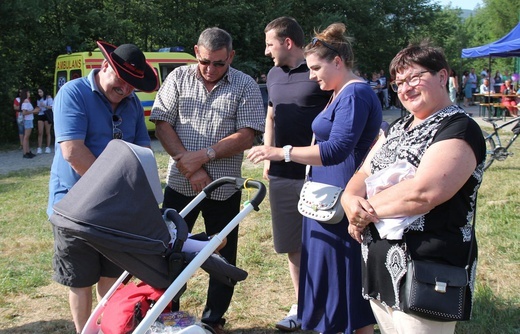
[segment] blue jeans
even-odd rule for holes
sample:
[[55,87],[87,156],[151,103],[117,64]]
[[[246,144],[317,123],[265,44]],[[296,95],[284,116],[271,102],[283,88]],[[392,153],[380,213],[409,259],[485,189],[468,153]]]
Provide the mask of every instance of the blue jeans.
[[20,135],[24,135],[25,131],[24,123],[22,122],[18,123],[17,121],[18,134]]
[[[224,201],[211,200],[207,198],[202,201],[184,218],[191,233],[199,213],[202,212],[204,220],[206,234],[210,236],[218,233],[240,212],[241,192],[239,191]],[[235,289],[215,279],[210,278],[207,293],[207,298],[206,305],[203,312],[201,321],[208,324],[220,324],[224,325],[225,321],[223,317],[229,306]],[[194,197],[185,196],[166,186],[164,195],[163,208],[172,208],[180,212]],[[227,242],[225,247],[218,252],[232,265],[236,265],[238,233],[238,225],[227,237]],[[173,307],[178,309],[179,308],[178,304]]]

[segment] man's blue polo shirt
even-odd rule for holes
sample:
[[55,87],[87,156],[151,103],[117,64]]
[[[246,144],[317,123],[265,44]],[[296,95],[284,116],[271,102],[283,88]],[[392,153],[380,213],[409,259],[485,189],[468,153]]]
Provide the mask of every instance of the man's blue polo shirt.
[[53,108],[54,113],[55,147],[55,154],[51,169],[49,185],[49,197],[47,213],[50,217],[53,211],[52,206],[58,202],[81,177],[72,168],[68,162],[64,160],[59,143],[64,141],[75,140],[82,140],[96,158],[97,158],[113,138],[113,127],[112,118],[113,114],[119,115],[123,122],[117,127],[123,131],[123,140],[142,146],[150,146],[151,142],[145,123],[144,112],[140,101],[134,93],[121,101],[117,109],[113,111],[110,103],[96,85],[94,77],[99,70],[94,70],[88,76],[67,82],[59,91],[55,98]]

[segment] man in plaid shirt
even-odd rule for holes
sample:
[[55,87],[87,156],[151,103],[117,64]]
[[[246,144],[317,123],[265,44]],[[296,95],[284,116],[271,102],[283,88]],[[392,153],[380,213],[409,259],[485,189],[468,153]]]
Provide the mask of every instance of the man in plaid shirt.
[[[251,148],[255,136],[263,132],[265,124],[265,113],[259,88],[253,78],[229,66],[235,54],[232,45],[232,37],[225,31],[218,28],[208,28],[202,32],[194,48],[198,64],[179,67],[170,73],[157,93],[150,118],[156,125],[156,136],[170,156],[168,174],[163,207],[181,210],[209,183],[223,176],[240,177],[244,150]],[[208,235],[219,233],[240,211],[241,191],[236,191],[233,185],[224,185],[213,192],[185,217],[191,232],[200,211],[204,218],[205,230]],[[206,305],[201,320],[214,328],[217,334],[223,333],[224,315],[228,308],[233,294],[233,288],[210,278]],[[236,265],[238,226],[227,236],[227,244],[219,253],[232,264]]]

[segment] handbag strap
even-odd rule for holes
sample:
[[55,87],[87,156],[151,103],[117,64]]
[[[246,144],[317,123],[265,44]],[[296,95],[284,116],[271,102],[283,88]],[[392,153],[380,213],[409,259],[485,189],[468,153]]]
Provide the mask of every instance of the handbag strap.
[[477,194],[475,196],[475,207],[473,217],[470,246],[466,267],[466,269],[468,269],[470,264],[471,259],[472,251],[474,247],[476,236],[475,229],[476,223],[476,219],[477,203],[478,191]]
[[[308,175],[310,171],[311,165],[308,165],[307,163],[306,168],[305,177],[305,181],[309,180],[308,179]],[[310,146],[314,145],[315,139],[315,134],[313,133],[311,142]]]

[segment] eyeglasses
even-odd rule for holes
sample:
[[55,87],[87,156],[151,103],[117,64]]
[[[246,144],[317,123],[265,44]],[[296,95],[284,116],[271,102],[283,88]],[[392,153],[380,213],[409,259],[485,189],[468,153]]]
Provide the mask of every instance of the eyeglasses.
[[314,47],[318,42],[322,45],[329,49],[330,50],[336,53],[340,56],[341,56],[338,50],[331,45],[323,41],[316,37],[313,37],[311,41],[311,45]]
[[228,61],[229,57],[222,61],[214,61],[198,59],[197,60],[199,63],[200,64],[204,66],[210,66],[211,64],[215,67],[220,68],[225,67],[227,64],[227,59]]
[[419,85],[421,81],[421,78],[424,73],[431,73],[436,71],[426,70],[422,71],[415,75],[404,80],[394,81],[390,84],[391,87],[393,91],[397,93],[402,86],[402,85],[405,81],[409,87],[415,87]]
[[118,128],[122,123],[122,119],[120,115],[115,115],[115,113],[112,117],[113,133],[113,139],[123,139],[123,134],[122,130]]

